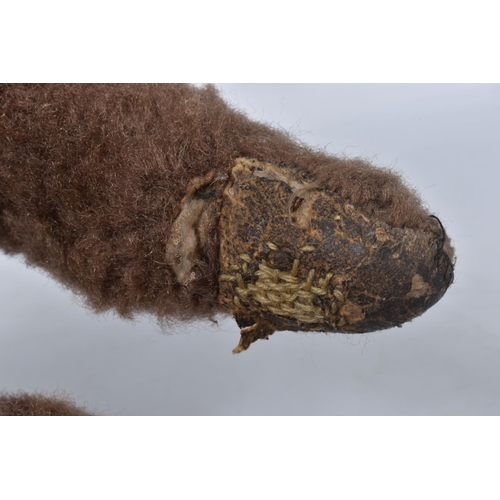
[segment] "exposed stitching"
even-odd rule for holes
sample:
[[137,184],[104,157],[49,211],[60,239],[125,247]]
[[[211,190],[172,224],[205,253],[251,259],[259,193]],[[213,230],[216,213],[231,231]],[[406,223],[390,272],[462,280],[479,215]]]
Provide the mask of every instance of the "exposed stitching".
[[[222,282],[232,282],[236,293],[233,297],[233,302],[236,307],[244,309],[248,307],[244,304],[253,301],[258,303],[261,309],[271,312],[277,316],[288,317],[304,323],[322,323],[326,322],[325,314],[321,308],[312,304],[315,298],[326,295],[328,286],[335,273],[329,272],[322,278],[315,279],[316,271],[312,268],[305,279],[298,276],[300,260],[295,258],[291,270],[284,271],[271,267],[267,261],[254,262],[248,254],[243,253],[238,256],[242,262],[238,268],[247,274],[249,264],[253,263],[258,265],[258,269],[253,273],[254,282],[245,283],[241,271],[234,274],[222,273],[218,279]],[[339,306],[345,301],[344,294],[336,288],[333,291],[334,299],[331,304],[331,312],[334,316],[339,310]],[[275,251],[280,249],[271,242],[266,242],[267,246]],[[235,264],[231,264],[228,269],[236,271],[239,266]],[[312,251],[315,247],[304,247],[302,251]],[[337,326],[345,325],[345,320],[341,318]]]

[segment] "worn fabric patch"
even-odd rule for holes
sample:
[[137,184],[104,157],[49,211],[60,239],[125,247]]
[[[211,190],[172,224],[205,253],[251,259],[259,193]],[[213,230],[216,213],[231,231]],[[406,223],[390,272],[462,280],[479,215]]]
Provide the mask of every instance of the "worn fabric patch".
[[222,305],[233,314],[242,330],[242,338],[236,352],[246,349],[255,339],[267,337],[276,330],[348,332],[361,333],[397,326],[420,315],[440,299],[453,279],[452,255],[443,250],[442,233],[393,227],[345,200],[336,193],[322,189],[295,169],[251,159],[242,158],[237,160],[225,189],[220,221],[220,252],[219,299]]

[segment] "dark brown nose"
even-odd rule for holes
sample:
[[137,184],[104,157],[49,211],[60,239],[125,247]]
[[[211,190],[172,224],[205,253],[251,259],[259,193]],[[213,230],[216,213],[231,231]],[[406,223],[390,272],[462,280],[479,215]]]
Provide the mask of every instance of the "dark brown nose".
[[[261,338],[275,330],[322,331],[361,333],[399,326],[421,314],[439,300],[453,280],[453,250],[440,222],[425,229],[392,227],[375,216],[353,205],[337,193],[302,185],[291,170],[253,161],[243,161],[233,169],[231,182],[226,189],[221,219],[221,257],[220,302],[233,313],[241,328],[260,332]],[[294,203],[299,196],[301,203]]]

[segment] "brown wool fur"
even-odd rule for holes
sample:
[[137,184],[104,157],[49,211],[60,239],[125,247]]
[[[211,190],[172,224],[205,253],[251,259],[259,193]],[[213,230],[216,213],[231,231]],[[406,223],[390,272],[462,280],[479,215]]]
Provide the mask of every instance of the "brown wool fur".
[[179,283],[173,270],[166,262],[168,239],[185,197],[195,178],[210,178],[213,197],[221,202],[224,182],[236,158],[246,157],[297,166],[321,188],[327,188],[391,226],[436,231],[436,224],[413,191],[392,171],[376,168],[363,160],[339,158],[304,146],[285,133],[253,121],[227,105],[213,86],[199,88],[188,85],[64,85],[9,85],[0,85],[0,247],[9,254],[23,254],[29,264],[42,267],[58,280],[86,298],[90,306],[99,311],[113,309],[126,318],[140,311],[152,313],[161,318],[192,318],[218,312],[218,212],[206,222],[204,247],[193,257],[197,272],[195,279],[187,284]]
[[47,396],[39,394],[31,394],[20,392],[13,394],[0,394],[0,416],[87,416],[92,415],[84,410],[76,406],[74,402],[68,397],[56,396]]

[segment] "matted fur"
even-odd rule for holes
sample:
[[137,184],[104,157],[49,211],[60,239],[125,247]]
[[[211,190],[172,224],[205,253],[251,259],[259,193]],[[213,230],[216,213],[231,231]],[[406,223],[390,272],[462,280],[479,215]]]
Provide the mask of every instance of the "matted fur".
[[56,396],[47,396],[39,394],[31,394],[21,392],[13,394],[0,394],[0,416],[87,416],[91,414],[76,406],[73,400],[68,397]]
[[112,309],[129,318],[136,312],[147,311],[161,318],[175,317],[190,318],[217,312],[218,239],[217,216],[213,217],[206,231],[209,236],[201,253],[196,257],[197,279],[186,285],[178,283],[174,271],[166,262],[166,247],[173,223],[180,211],[183,198],[193,178],[215,174],[211,196],[220,199],[225,178],[236,158],[243,156],[296,166],[323,187],[333,190],[392,226],[428,230],[436,226],[416,195],[398,176],[388,170],[375,168],[363,160],[338,158],[304,146],[283,132],[253,121],[228,106],[213,86],[198,88],[188,85],[0,85],[0,247],[8,253],[22,253],[30,264],[42,267],[63,283],[86,298],[97,311]]

